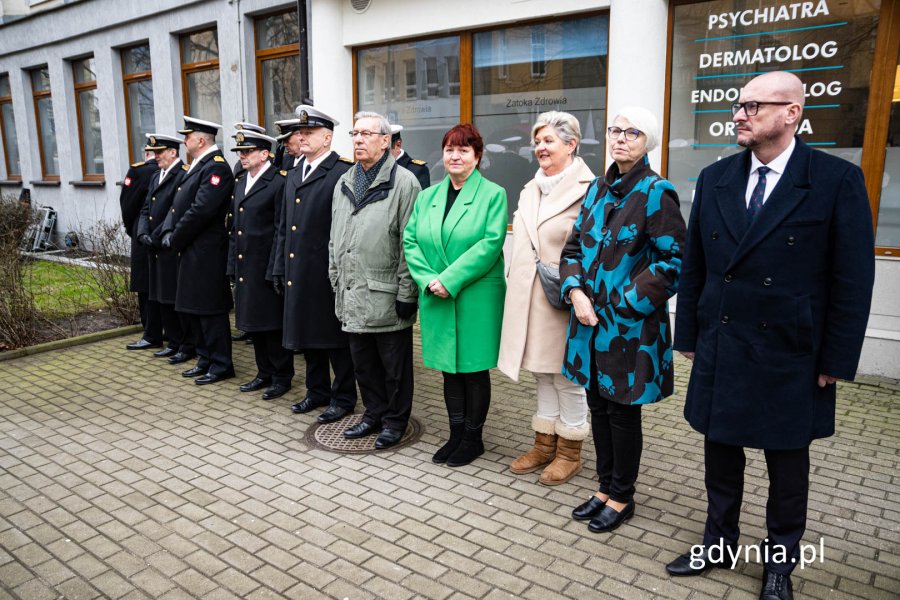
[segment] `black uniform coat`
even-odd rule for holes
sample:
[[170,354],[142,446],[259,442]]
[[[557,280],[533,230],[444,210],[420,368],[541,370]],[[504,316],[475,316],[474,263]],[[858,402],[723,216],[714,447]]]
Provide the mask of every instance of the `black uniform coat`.
[[153,176],[159,169],[155,159],[151,159],[144,162],[132,164],[127,172],[122,184],[120,195],[120,204],[123,222],[127,234],[131,240],[130,247],[131,266],[130,277],[130,291],[145,293],[149,292],[149,280],[148,249],[138,242],[137,228],[141,209],[147,196],[147,191]]
[[430,186],[430,174],[426,162],[419,160],[413,159],[405,151],[402,156],[396,160],[397,163],[412,172],[416,177],[420,184],[422,190],[423,190]]
[[704,169],[697,182],[678,294],[674,349],[695,352],[684,415],[692,426],[716,443],[767,449],[796,449],[835,432],[835,386],[817,387],[818,374],[853,380],[865,334],[874,279],[874,242],[871,216],[861,169],[846,161],[810,148],[797,138],[796,146],[777,185],[752,224],[747,219],[745,195],[749,174],[750,150],[724,159]]
[[181,160],[179,159],[172,164],[166,177],[160,185],[159,180],[161,170],[156,172],[151,180],[146,200],[141,210],[139,223],[135,239],[145,234],[150,236],[154,246],[148,250],[149,266],[149,296],[151,300],[161,303],[174,305],[176,301],[177,273],[177,258],[175,250],[163,248],[161,244],[163,227],[166,217],[170,212],[175,193],[183,173]]
[[163,233],[172,232],[171,247],[179,253],[176,311],[198,315],[214,315],[229,312],[232,307],[232,296],[226,275],[228,236],[225,223],[229,208],[234,182],[231,169],[219,150],[203,157],[191,171],[187,172],[187,164],[182,167],[185,172],[178,183],[172,206],[163,227]]
[[[302,183],[303,161],[289,172],[285,186],[282,220],[276,236],[276,252],[280,259],[275,262],[273,275],[282,275],[285,280],[284,327],[283,346],[295,350],[347,347],[348,335],[341,331],[341,324],[335,315],[334,298],[328,273],[328,246],[330,234],[332,198],[338,180],[353,164],[332,151]],[[290,157],[286,156],[286,163],[290,164]]]
[[245,332],[281,330],[282,326],[283,298],[275,293],[271,285],[273,266],[275,259],[274,247],[276,220],[280,218],[286,172],[276,169],[271,164],[261,175],[251,188],[249,194],[245,195],[246,180],[248,176],[246,170],[235,182],[231,217],[232,227],[229,240],[228,275],[234,277],[235,320],[237,328]]

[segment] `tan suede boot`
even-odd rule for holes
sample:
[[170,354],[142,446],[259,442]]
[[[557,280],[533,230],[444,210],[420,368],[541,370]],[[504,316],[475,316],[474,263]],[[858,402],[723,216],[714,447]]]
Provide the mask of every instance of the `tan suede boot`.
[[549,464],[555,457],[557,445],[557,436],[555,432],[555,421],[535,415],[532,420],[532,427],[535,431],[535,439],[534,446],[523,455],[514,460],[510,466],[510,471],[516,474],[525,474],[533,472],[542,467]]
[[539,480],[541,484],[550,486],[557,485],[567,482],[573,477],[580,472],[582,468],[581,453],[583,441],[587,435],[590,426],[586,423],[580,427],[567,427],[558,421],[555,429],[558,435],[557,441],[556,456],[552,462],[543,471]]

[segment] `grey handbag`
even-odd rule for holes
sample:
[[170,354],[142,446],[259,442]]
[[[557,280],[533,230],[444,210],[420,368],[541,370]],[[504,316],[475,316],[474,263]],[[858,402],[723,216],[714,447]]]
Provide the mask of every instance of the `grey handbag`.
[[532,241],[531,246],[535,257],[536,269],[537,275],[549,304],[553,307],[560,310],[569,310],[569,305],[561,299],[560,291],[561,287],[559,268],[548,265],[542,262],[539,258]]

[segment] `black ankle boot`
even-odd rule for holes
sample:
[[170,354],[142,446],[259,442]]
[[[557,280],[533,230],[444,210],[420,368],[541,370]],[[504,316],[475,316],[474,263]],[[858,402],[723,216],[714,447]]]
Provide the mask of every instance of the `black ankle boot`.
[[476,458],[480,456],[484,453],[484,446],[482,440],[482,426],[477,429],[470,429],[466,428],[459,445],[447,459],[446,464],[450,467],[454,467],[466,465],[470,463]]
[[456,424],[450,423],[450,436],[447,442],[434,454],[432,459],[434,463],[441,464],[446,462],[452,453],[456,451],[462,441],[465,428],[464,422]]

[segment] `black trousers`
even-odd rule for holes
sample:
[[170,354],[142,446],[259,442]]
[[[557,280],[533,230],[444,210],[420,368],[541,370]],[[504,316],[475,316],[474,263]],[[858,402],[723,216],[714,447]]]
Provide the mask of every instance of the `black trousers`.
[[270,331],[253,331],[251,337],[253,344],[258,371],[257,378],[271,380],[273,384],[289,386],[294,375],[293,352],[284,348],[282,344],[283,331],[279,329]]
[[194,338],[197,353],[199,357],[197,366],[205,368],[207,372],[216,375],[225,375],[234,373],[232,358],[232,343],[228,313],[213,315],[187,315]]
[[595,387],[591,385],[586,394],[588,407],[591,413],[592,431],[596,455],[599,491],[609,496],[613,501],[627,503],[633,499],[639,470],[643,444],[641,414],[641,405],[627,405],[614,402],[600,396]]
[[160,310],[160,305],[156,302],[149,299],[149,293],[145,292],[138,292],[139,312],[142,325],[144,329],[143,338],[144,339],[155,344],[162,343],[163,339],[163,325]]
[[359,385],[365,410],[362,420],[376,426],[405,430],[411,413],[413,393],[412,334],[412,326],[399,331],[376,333],[349,333],[350,348],[356,379]]
[[454,373],[442,372],[444,387],[444,397],[451,426],[464,423],[466,430],[474,432],[483,428],[490,407],[491,395],[490,375],[488,369],[483,371],[464,373]]
[[[331,405],[351,411],[355,408],[357,401],[356,383],[353,360],[349,346],[341,348],[321,349],[312,349],[303,351],[306,364],[306,384],[308,396],[318,401],[328,401]],[[332,369],[334,373],[333,381],[331,377]]]
[[165,337],[168,341],[168,347],[192,356],[196,353],[193,342],[189,335],[190,331],[185,329],[183,322],[184,319],[176,312],[173,304],[158,303],[164,333]]
[[[773,572],[787,575],[791,573],[800,554],[799,543],[805,531],[809,483],[809,446],[800,449],[784,450],[764,450],[769,476],[769,491],[766,509],[766,522],[768,533],[769,560],[765,560],[765,568]],[[743,448],[714,442],[707,439],[704,446],[705,458],[705,481],[708,498],[707,520],[704,535],[704,545],[718,545],[721,539],[726,545],[737,544],[740,536],[739,521],[742,500],[746,459]],[[782,563],[771,560],[778,557],[779,551],[786,554],[787,560]]]

